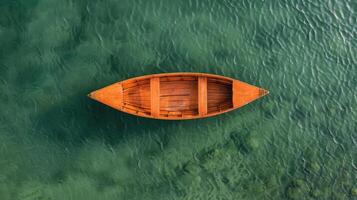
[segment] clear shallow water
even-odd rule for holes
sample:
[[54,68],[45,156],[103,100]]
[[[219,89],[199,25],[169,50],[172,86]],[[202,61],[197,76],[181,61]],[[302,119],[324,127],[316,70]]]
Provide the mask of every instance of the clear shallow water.
[[[29,1],[0,1],[0,8],[0,190],[0,199],[247,199],[355,199],[357,194],[357,169],[356,86],[357,44],[356,37],[357,5],[355,1],[176,1],[96,1],[77,1],[33,0]],[[139,118],[115,111],[87,98],[86,93],[117,81],[145,74],[178,71],[206,72],[229,76],[270,90],[270,95],[233,112],[212,118],[188,121],[161,121]]]

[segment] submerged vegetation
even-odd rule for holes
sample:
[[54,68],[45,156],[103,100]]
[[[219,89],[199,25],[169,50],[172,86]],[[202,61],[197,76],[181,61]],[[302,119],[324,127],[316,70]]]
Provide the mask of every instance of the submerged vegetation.
[[[351,1],[332,0],[327,3],[307,1],[230,1],[188,0],[180,1],[78,0],[30,0],[26,1],[0,1],[0,200],[25,199],[166,199],[352,199],[357,197],[357,144],[356,80],[357,50],[355,23],[356,4]],[[88,92],[117,81],[140,75],[174,71],[193,71],[215,73],[236,78],[269,89],[271,95],[238,110],[212,118],[188,121],[161,121],[139,118],[115,111],[85,97]]]

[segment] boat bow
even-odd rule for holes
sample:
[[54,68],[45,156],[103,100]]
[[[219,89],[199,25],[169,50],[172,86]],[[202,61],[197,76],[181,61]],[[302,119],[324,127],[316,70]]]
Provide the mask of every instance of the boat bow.
[[232,87],[233,95],[233,104],[234,108],[238,108],[243,106],[259,98],[268,94],[269,92],[266,90],[249,84],[238,80],[234,80],[233,83],[233,89]]
[[122,85],[120,82],[108,86],[90,93],[88,96],[93,99],[104,104],[114,108],[117,109],[121,110],[123,103],[123,92]]

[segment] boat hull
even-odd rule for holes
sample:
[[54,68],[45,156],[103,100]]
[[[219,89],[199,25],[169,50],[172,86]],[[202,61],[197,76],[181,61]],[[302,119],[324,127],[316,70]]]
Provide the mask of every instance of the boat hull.
[[269,93],[268,91],[252,85],[227,77],[212,74],[183,72],[185,73],[170,73],[156,74],[137,77],[118,82],[101,89],[95,91],[89,94],[89,97],[120,111],[142,117],[169,120],[182,120],[209,117],[225,113],[245,105]]

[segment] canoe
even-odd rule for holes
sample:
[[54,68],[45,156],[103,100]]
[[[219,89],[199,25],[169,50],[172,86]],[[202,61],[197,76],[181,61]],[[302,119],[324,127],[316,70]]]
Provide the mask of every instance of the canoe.
[[201,118],[213,116],[233,110],[243,106],[269,93],[268,91],[241,81],[226,77],[217,75],[202,73],[193,73],[185,72],[183,73],[169,73],[155,74],[132,78],[116,83],[90,93],[88,96],[93,99],[120,111],[143,117],[168,120],[180,120]]

